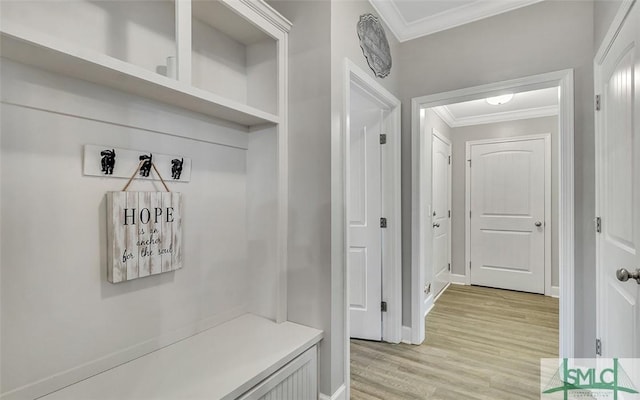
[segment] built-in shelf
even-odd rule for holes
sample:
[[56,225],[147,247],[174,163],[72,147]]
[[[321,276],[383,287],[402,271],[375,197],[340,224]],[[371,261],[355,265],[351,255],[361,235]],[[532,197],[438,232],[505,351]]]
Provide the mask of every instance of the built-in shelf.
[[270,320],[250,314],[245,315],[107,371],[41,398],[45,400],[70,399],[93,399],[97,400],[112,399],[126,400],[143,399],[236,399],[316,344],[322,339],[322,331],[289,322],[278,324]]
[[204,90],[193,87],[183,82],[172,79],[146,69],[100,53],[71,44],[45,34],[5,22],[0,29],[0,56],[62,74],[183,108],[247,126],[279,123],[278,116]]

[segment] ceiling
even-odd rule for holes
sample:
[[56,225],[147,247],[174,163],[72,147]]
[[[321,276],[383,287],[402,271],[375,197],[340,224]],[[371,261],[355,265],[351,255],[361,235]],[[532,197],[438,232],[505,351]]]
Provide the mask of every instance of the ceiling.
[[398,40],[402,42],[441,31],[523,7],[542,1],[543,0],[369,0],[373,6]]
[[517,93],[510,102],[500,105],[490,105],[483,99],[443,106],[434,107],[431,109],[451,127],[467,126],[523,119],[549,116],[558,114],[559,106],[559,92],[557,87]]

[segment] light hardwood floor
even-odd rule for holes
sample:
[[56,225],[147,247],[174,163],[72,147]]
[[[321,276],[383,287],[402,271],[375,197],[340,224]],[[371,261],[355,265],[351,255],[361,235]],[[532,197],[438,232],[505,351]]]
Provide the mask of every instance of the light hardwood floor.
[[443,293],[426,319],[426,341],[420,346],[351,340],[351,400],[383,399],[494,400],[539,399],[539,358],[558,357],[558,299],[532,294],[480,287],[452,285]]

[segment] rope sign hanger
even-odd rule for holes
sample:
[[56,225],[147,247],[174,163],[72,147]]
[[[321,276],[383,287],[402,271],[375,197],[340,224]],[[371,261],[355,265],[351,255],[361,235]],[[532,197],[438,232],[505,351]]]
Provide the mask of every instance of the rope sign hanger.
[[[139,164],[134,172],[122,190],[122,191],[126,191],[138,173],[145,162],[148,162],[148,160],[141,160]],[[159,178],[167,192],[171,192],[155,165],[155,163],[151,162],[151,165],[153,169]]]

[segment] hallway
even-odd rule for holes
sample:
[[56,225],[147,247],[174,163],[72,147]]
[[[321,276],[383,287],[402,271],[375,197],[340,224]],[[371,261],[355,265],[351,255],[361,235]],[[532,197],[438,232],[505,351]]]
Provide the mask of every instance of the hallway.
[[488,400],[539,399],[539,359],[557,357],[558,345],[558,299],[532,294],[480,287],[451,285],[439,299],[427,317],[426,340],[421,346],[403,344],[395,345],[357,340],[351,340],[351,400],[381,399],[385,400],[398,399],[477,399]]

